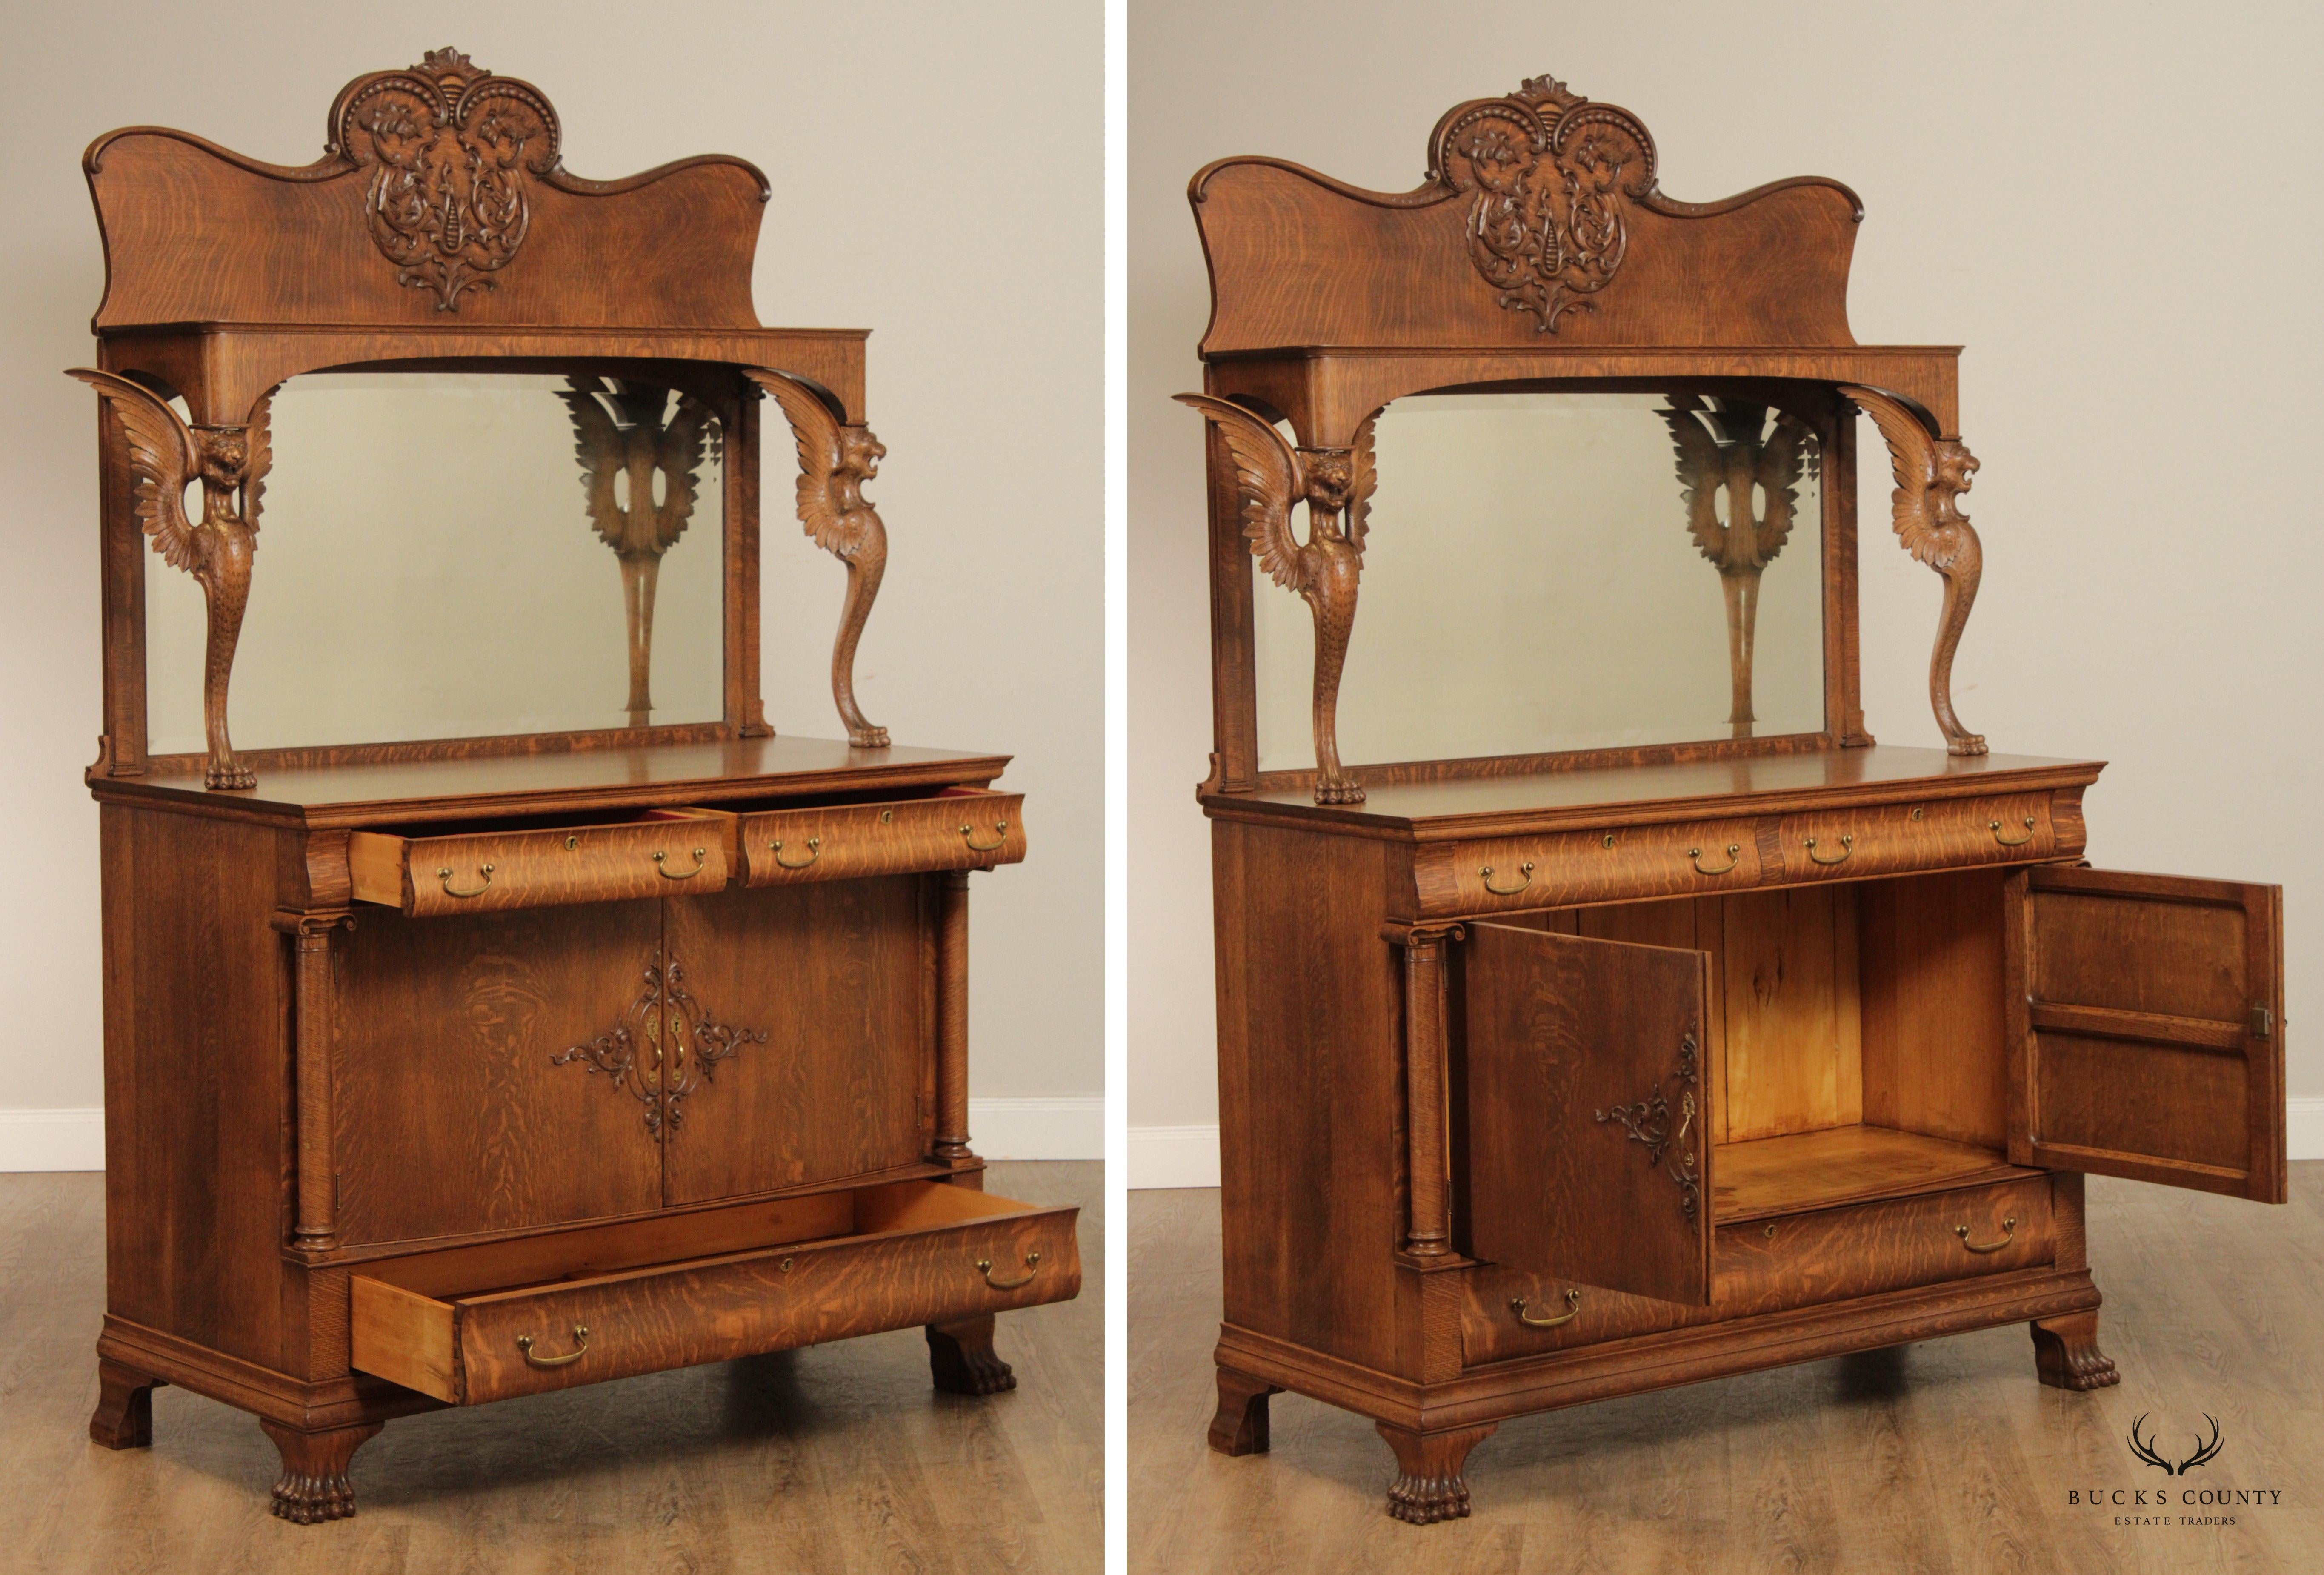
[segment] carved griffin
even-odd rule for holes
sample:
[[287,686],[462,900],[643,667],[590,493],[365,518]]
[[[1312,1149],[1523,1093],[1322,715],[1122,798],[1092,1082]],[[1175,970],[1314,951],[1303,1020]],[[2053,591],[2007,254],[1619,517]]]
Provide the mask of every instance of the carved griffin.
[[[1799,481],[1814,439],[1805,425],[1789,413],[1778,413],[1770,431],[1763,405],[1714,399],[1708,410],[1698,397],[1677,394],[1662,415],[1672,434],[1691,533],[1702,555],[1718,570],[1726,603],[1732,684],[1731,724],[1744,737],[1753,720],[1753,670],[1757,595],[1762,570],[1779,554],[1794,525]],[[1722,490],[1726,499],[1725,522],[1721,521],[1719,502]],[[1755,514],[1755,496],[1765,500]]]
[[1937,437],[1915,412],[1892,395],[1857,385],[1840,385],[1839,391],[1872,418],[1889,448],[1895,484],[1892,497],[1893,523],[1902,543],[1915,560],[1930,566],[1944,578],[1945,588],[1930,672],[1931,703],[1951,755],[1971,755],[1987,753],[1984,737],[1969,732],[1955,714],[1950,690],[1953,657],[1982,578],[1981,542],[1957,501],[1969,488],[1979,462],[1959,440]]
[[797,486],[798,514],[807,534],[846,565],[848,579],[843,615],[834,647],[832,675],[835,699],[854,747],[887,747],[888,731],[867,721],[859,709],[853,689],[853,669],[857,645],[883,576],[887,551],[886,530],[874,506],[862,496],[862,485],[875,477],[887,450],[866,425],[844,422],[811,384],[786,374],[754,368],[745,374],[777,402],[789,422],[796,440],[800,473]]
[[[679,393],[672,409],[669,390],[619,378],[608,385],[593,376],[571,376],[561,397],[572,419],[590,521],[620,561],[629,643],[629,709],[633,727],[644,725],[651,709],[650,683],[652,626],[659,561],[686,529],[696,505],[699,471],[715,417],[698,399]],[[663,478],[662,502],[655,503],[656,473]],[[626,476],[626,504],[618,479]]]
[[[270,455],[263,399],[249,427],[189,426],[159,396],[126,377],[85,367],[67,373],[94,387],[120,424],[134,486],[133,514],[166,562],[190,574],[205,593],[208,613],[203,711],[208,752],[205,785],[215,790],[254,787],[256,775],[235,755],[227,732],[226,699],[232,665],[247,603],[261,496]],[[185,488],[198,477],[203,491],[202,518],[194,522],[184,510]]]
[[[1354,617],[1370,503],[1377,483],[1371,438],[1378,412],[1365,421],[1351,449],[1296,449],[1272,425],[1240,405],[1205,394],[1176,394],[1217,428],[1234,461],[1244,534],[1261,566],[1277,584],[1300,596],[1309,605],[1314,625],[1313,721],[1317,772],[1314,796],[1318,803],[1361,802],[1365,790],[1342,771],[1336,743],[1336,698]],[[1302,500],[1308,505],[1308,540],[1299,542],[1291,525],[1290,509]]]

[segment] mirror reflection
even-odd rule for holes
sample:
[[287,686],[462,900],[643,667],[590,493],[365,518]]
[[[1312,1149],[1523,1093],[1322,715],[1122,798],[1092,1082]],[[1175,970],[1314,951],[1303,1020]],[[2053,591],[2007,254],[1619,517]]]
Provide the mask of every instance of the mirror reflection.
[[[233,737],[243,749],[442,738],[714,721],[723,715],[723,432],[714,412],[693,395],[611,376],[431,372],[315,374],[290,379],[272,402],[271,466],[259,494],[257,553],[229,702]],[[155,754],[201,751],[205,605],[198,585],[151,553],[146,556],[149,749]]]
[[[1823,727],[1821,619],[1821,459],[1813,431],[1796,415],[1739,400],[1678,392],[1439,394],[1398,399],[1378,416],[1374,437],[1377,473],[1354,625],[1337,708],[1340,755],[1351,764],[1466,758],[1816,732]],[[1260,769],[1312,767],[1313,626],[1305,607],[1258,574],[1254,583]]]

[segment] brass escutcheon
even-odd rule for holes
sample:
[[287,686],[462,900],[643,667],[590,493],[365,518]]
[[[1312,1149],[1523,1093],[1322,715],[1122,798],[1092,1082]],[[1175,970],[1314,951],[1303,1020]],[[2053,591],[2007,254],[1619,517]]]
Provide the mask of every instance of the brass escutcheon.
[[1776,1225],[1771,1220],[1765,1228],[1764,1234],[1765,1238],[1770,1241],[1775,1239],[1776,1233]]
[[700,874],[706,866],[707,850],[704,848],[698,847],[693,850],[696,863],[694,868],[673,875],[665,865],[666,853],[657,849],[652,855],[658,872],[663,878],[673,881],[689,879]]
[[2002,822],[1997,820],[1988,820],[1989,829],[1998,844],[2005,847],[2023,846],[2033,839],[2036,824],[2035,817],[2029,816],[2024,818],[2022,823],[2025,829],[2024,836],[2012,838],[2003,834]]
[[1017,1289],[1028,1283],[1035,1277],[1041,1255],[1038,1250],[1027,1254],[1025,1259],[1028,1273],[1017,1278],[1006,1281],[997,1281],[992,1278],[992,1261],[989,1259],[979,1260],[976,1265],[989,1287],[1001,1291]]
[[1609,832],[1603,835],[1601,841],[1601,847],[1610,850],[1615,845],[1616,838],[1614,833]]
[[1916,806],[1911,810],[1909,818],[1917,822],[1923,820],[1924,817],[1924,808]]
[[2001,1240],[1987,1244],[1978,1244],[1969,1241],[1969,1226],[1964,1224],[1955,1227],[1955,1232],[1967,1250],[1974,1254],[1988,1254],[1997,1252],[2009,1245],[2014,1237],[2015,1216],[2004,1218],[2003,1225],[2004,1235]]
[[534,1355],[532,1336],[520,1335],[515,1341],[529,1366],[540,1368],[552,1368],[565,1367],[578,1361],[586,1353],[589,1332],[586,1325],[576,1324],[573,1331],[576,1348],[566,1355],[554,1357],[544,1357]]
[[1488,893],[1499,895],[1515,894],[1523,891],[1529,885],[1536,866],[1532,861],[1527,861],[1521,866],[1522,879],[1515,885],[1504,887],[1493,885],[1493,866],[1480,866],[1480,876]]
[[770,842],[770,847],[779,866],[787,869],[803,869],[813,864],[819,856],[820,837],[809,838],[805,845],[808,850],[807,858],[795,861],[785,859],[782,856],[783,842],[779,839]]
[[564,846],[567,851],[576,850],[577,847],[577,835],[568,835],[565,840]]
[[990,843],[980,843],[975,838],[973,827],[968,824],[962,825],[960,830],[970,848],[979,852],[994,851],[1005,847],[1007,839],[1006,835],[1007,822],[1003,820],[993,823],[999,839]]
[[886,810],[881,812],[880,819],[882,824],[891,823],[893,820],[893,810]]
[[1813,837],[1805,838],[1805,848],[1812,863],[1824,866],[1835,866],[1847,860],[1852,855],[1854,838],[1853,832],[1841,836],[1840,841],[1842,851],[1836,857],[1825,857],[1817,853],[1818,839]]
[[1526,1298],[1513,1298],[1511,1305],[1518,1321],[1526,1327],[1536,1329],[1552,1329],[1569,1323],[1578,1317],[1581,1291],[1570,1287],[1564,1294],[1568,1308],[1567,1312],[1547,1318],[1528,1317]]
[[438,869],[438,877],[445,894],[456,899],[467,899],[481,895],[491,885],[494,866],[489,863],[479,866],[483,879],[480,885],[471,890],[459,890],[451,885],[453,871],[448,866]]
[[1715,876],[1728,873],[1736,868],[1739,859],[1739,844],[1729,844],[1724,848],[1729,860],[1726,864],[1714,867],[1706,867],[1701,862],[1702,851],[1700,848],[1689,848],[1687,855],[1698,873],[1706,876]]
[[780,1272],[788,1274],[793,1268],[794,1259],[788,1256],[781,1260],[779,1267]]

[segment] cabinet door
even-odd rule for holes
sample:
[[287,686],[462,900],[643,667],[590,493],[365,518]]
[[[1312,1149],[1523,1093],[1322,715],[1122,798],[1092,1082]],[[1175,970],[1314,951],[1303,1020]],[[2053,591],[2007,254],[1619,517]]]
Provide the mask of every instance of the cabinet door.
[[1706,953],[1476,923],[1462,953],[1470,1246],[1482,1259],[1626,1293],[1706,1306],[1711,1294],[1711,1089],[1701,1074],[1710,960]]
[[2010,925],[2014,1042],[2010,1153],[2013,1163],[2113,1175],[2282,1203],[2286,1196],[2280,887],[2045,866],[2018,878]]
[[918,876],[900,876],[736,891],[666,901],[670,1024],[667,1042],[685,1055],[667,1082],[674,1106],[666,1134],[665,1197],[673,1206],[872,1173],[919,1160],[925,1155],[923,1073],[931,1064],[925,995],[931,980]]

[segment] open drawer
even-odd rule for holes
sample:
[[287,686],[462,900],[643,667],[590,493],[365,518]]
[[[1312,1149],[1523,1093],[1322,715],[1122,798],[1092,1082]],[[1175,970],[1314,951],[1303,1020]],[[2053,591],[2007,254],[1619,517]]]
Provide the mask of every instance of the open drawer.
[[755,886],[925,871],[984,869],[1024,859],[1027,843],[1022,820],[1023,795],[957,787],[924,799],[765,811],[742,814],[739,830],[748,885]]
[[352,1366],[453,1404],[474,1404],[921,1324],[945,1323],[1074,1297],[1081,1285],[1074,1207],[1040,1208],[940,1181],[907,1181],[767,1201],[698,1214],[642,1218],[559,1235],[457,1248],[367,1265],[352,1277]]
[[632,812],[616,820],[569,825],[469,829],[440,837],[364,830],[350,834],[348,854],[353,895],[359,901],[395,907],[414,917],[720,891],[730,882],[733,817],[717,810],[658,809]]

